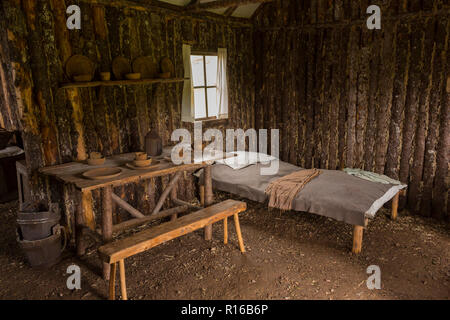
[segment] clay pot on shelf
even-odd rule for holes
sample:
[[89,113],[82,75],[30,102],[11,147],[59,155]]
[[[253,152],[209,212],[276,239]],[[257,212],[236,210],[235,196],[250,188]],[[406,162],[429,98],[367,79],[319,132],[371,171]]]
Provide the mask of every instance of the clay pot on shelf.
[[171,73],[170,72],[166,72],[164,73],[160,73],[159,76],[161,79],[169,79],[171,77]]
[[111,77],[111,73],[109,72],[101,72],[100,75],[101,80],[104,81],[110,81]]
[[137,80],[141,79],[141,74],[139,73],[130,73],[125,75],[126,79],[131,80]]

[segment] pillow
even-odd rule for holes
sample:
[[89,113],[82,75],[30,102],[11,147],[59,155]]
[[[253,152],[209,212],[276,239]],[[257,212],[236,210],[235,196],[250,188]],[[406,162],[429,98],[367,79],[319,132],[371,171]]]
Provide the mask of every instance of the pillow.
[[242,169],[246,167],[260,162],[266,164],[272,161],[277,159],[276,157],[270,156],[266,154],[255,152],[238,151],[236,152],[231,152],[231,154],[236,154],[237,156],[230,158],[226,159],[216,160],[216,163],[224,164],[235,170]]

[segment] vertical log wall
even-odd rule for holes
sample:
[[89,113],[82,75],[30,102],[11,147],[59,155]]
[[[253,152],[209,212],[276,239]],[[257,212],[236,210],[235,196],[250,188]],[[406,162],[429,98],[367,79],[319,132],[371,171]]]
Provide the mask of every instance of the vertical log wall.
[[[111,71],[111,61],[118,56],[123,56],[131,60],[141,56],[149,56],[157,64],[165,55],[174,61],[177,77],[183,77],[182,44],[190,43],[194,50],[217,51],[218,46],[227,48],[229,56],[228,62],[230,105],[230,120],[221,123],[223,127],[253,127],[254,85],[252,36],[251,27],[223,19],[197,18],[155,6],[140,6],[139,1],[23,0],[5,0],[0,2],[0,44],[1,56],[0,125],[10,129],[20,128],[22,131],[28,165],[33,177],[33,195],[35,199],[49,199],[64,204],[68,224],[73,223],[73,214],[79,201],[83,201],[84,213],[91,227],[96,215],[91,204],[92,199],[95,208],[99,208],[101,204],[99,191],[84,195],[81,200],[70,188],[64,188],[58,183],[44,179],[37,174],[38,168],[87,158],[89,152],[100,151],[106,156],[115,154],[143,150],[145,134],[152,127],[157,128],[165,144],[169,143],[172,130],[188,125],[181,122],[182,83],[119,87],[67,89],[58,89],[60,83],[68,80],[64,71],[65,63],[73,54],[82,54],[90,58],[97,66],[97,79],[99,71]],[[118,188],[115,192],[145,212],[151,212],[155,200],[146,198],[148,193],[158,196],[168,179],[157,179],[150,182]],[[82,14],[82,30],[68,30],[66,26],[66,5],[79,4]],[[180,182],[178,189],[180,199],[191,199],[195,191],[192,177]],[[6,103],[7,98],[14,102]]]
[[[281,128],[281,159],[301,166],[334,169],[353,167],[381,173],[408,183],[408,194],[401,204],[422,215],[442,218],[450,216],[448,202],[450,135],[450,84],[449,57],[450,13],[449,2],[445,0],[422,1],[418,0],[351,1],[347,0],[311,0],[297,1],[279,0],[266,5],[257,17],[254,36],[256,68],[256,127],[261,128]],[[378,4],[382,10],[382,30],[368,30],[366,26],[366,10],[369,4]]]

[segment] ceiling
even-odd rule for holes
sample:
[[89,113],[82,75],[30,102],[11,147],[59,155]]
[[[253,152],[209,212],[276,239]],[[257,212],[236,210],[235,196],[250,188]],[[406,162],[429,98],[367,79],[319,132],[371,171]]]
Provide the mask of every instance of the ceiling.
[[[259,3],[255,3],[251,4],[247,4],[239,6],[233,11],[231,15],[232,17],[247,18],[251,18],[252,16],[256,10],[261,4]],[[191,0],[158,0],[160,1],[180,6],[186,6],[191,3]],[[219,8],[217,9],[211,9],[207,10],[207,11],[222,15],[226,12],[228,8]],[[198,2],[203,3],[205,3],[217,1],[218,0],[201,0]]]

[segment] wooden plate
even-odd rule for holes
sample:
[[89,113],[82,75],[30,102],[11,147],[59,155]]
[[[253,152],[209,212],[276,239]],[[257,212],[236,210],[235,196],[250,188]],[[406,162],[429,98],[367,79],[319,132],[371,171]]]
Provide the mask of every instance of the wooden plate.
[[127,163],[126,166],[131,169],[136,170],[145,170],[154,169],[158,167],[161,164],[160,161],[153,161],[152,164],[146,167],[140,167],[136,166],[132,163]]
[[175,75],[175,71],[173,63],[170,58],[166,57],[164,57],[161,61],[161,69],[162,73],[170,73],[171,78],[172,77]]
[[114,59],[112,63],[112,69],[115,79],[120,80],[125,79],[125,75],[131,73],[131,68],[129,60],[124,57],[119,56]]
[[70,57],[66,64],[66,73],[68,77],[69,78],[73,80],[74,76],[87,75],[91,75],[93,78],[95,71],[95,65],[88,57],[81,55],[75,55],[71,57]]
[[118,176],[122,173],[122,169],[115,167],[112,167],[108,168],[101,168],[89,170],[83,173],[83,177],[94,180],[101,180],[113,178]]
[[152,79],[157,78],[158,74],[158,69],[156,64],[152,62],[152,60],[148,57],[143,56],[136,58],[133,62],[133,72],[136,73],[140,73],[142,79]]

